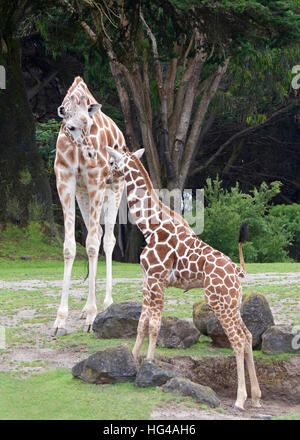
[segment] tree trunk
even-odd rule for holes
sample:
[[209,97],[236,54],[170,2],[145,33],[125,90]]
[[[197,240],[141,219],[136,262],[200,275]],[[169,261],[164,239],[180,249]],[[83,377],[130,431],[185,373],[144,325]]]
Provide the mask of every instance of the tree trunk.
[[125,257],[125,261],[131,263],[138,263],[140,262],[139,258],[142,250],[145,244],[145,241],[143,235],[136,225],[128,224],[129,230],[128,236],[128,240],[126,246]]
[[53,220],[51,193],[48,178],[45,172],[42,159],[38,153],[35,141],[35,125],[32,113],[29,106],[20,65],[21,54],[19,42],[11,36],[5,35],[1,38],[0,55],[0,64],[6,68],[6,88],[0,91],[0,137],[1,141],[0,154],[0,179],[1,183],[0,204],[0,220],[22,223],[31,220],[46,220],[52,224]]

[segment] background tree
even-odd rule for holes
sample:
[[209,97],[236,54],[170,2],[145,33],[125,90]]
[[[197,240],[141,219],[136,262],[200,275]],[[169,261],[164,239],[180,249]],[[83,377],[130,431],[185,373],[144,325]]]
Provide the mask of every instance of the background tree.
[[0,193],[1,219],[21,222],[31,219],[43,219],[53,222],[51,200],[51,193],[49,183],[43,165],[43,161],[38,153],[35,141],[35,122],[28,101],[21,68],[21,57],[19,27],[25,16],[30,18],[36,9],[46,6],[48,2],[38,2],[22,0],[18,1],[1,1],[0,6],[0,64],[6,68],[6,88],[0,91],[0,137],[1,141],[0,162],[0,182],[3,189]]
[[284,4],[280,1],[269,2],[261,1],[184,1],[174,0],[145,2],[86,0],[73,1],[61,0],[66,9],[87,33],[99,51],[108,58],[112,74],[116,83],[124,117],[127,136],[133,149],[142,143],[145,147],[148,167],[154,186],[183,189],[196,153],[201,134],[205,127],[208,109],[228,68],[230,60],[238,55],[242,57],[260,48],[281,46],[299,37],[299,18],[296,1],[288,1]]

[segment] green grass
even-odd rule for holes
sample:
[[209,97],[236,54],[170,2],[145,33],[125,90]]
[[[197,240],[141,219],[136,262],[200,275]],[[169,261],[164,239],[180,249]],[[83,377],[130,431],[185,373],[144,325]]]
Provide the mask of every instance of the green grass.
[[[31,259],[36,260],[41,259],[56,260],[61,258],[63,242],[57,233],[55,240],[51,237],[50,227],[44,222],[32,221],[26,226],[22,227],[8,223],[5,225],[0,225],[0,257],[9,260],[15,260],[20,258],[24,255],[28,255]],[[77,255],[82,258],[84,257],[85,253],[83,246],[77,245]]]
[[285,273],[292,272],[300,272],[300,264],[298,261],[297,263],[293,262],[284,262],[280,263],[246,263],[245,268],[246,266],[246,272],[250,274],[269,272]]
[[272,420],[300,420],[300,414],[295,414],[291,413],[293,414],[285,414],[280,416],[274,417],[273,416]]
[[[30,347],[49,348],[56,350],[68,350],[79,346],[83,349],[82,358],[96,351],[126,343],[131,350],[134,344],[135,339],[96,339],[93,334],[87,334],[83,332],[84,321],[75,321],[76,331],[65,336],[54,339],[49,338],[49,332],[56,315],[61,293],[58,285],[51,285],[51,280],[62,280],[63,272],[62,243],[53,244],[41,236],[37,225],[33,224],[29,229],[21,231],[12,227],[0,233],[0,280],[14,282],[26,280],[37,280],[44,281],[46,287],[36,286],[9,286],[0,290],[0,323],[5,318],[6,326],[6,342],[9,349]],[[155,406],[162,406],[170,400],[182,402],[189,406],[197,404],[193,400],[181,399],[165,393],[155,388],[138,389],[131,383],[100,386],[89,385],[73,378],[69,370],[65,369],[50,370],[36,373],[37,369],[50,368],[49,362],[40,360],[18,361],[14,360],[11,366],[11,373],[0,372],[0,419],[148,419]],[[286,285],[262,284],[258,280],[252,286],[243,288],[245,294],[254,291],[263,292],[274,311],[281,309],[286,319],[295,324],[300,324],[300,315],[297,309],[300,296],[300,286],[290,283]],[[113,287],[113,297],[115,302],[134,299],[142,303],[142,273],[139,264],[119,263],[113,261],[113,279],[121,278]],[[193,289],[187,292],[173,288],[166,288],[164,316],[191,317],[193,304],[203,298],[203,289]],[[156,357],[191,356],[199,359],[203,356],[214,355],[233,355],[232,349],[218,349],[212,347],[209,339],[202,335],[198,343],[187,349],[169,349],[157,347]],[[263,264],[246,264],[247,273],[273,272],[274,276],[290,272],[300,272],[300,263],[267,263]],[[69,310],[79,312],[85,303],[87,296],[87,281],[83,284],[73,283],[69,298]],[[77,246],[79,256],[73,265],[72,279],[83,280],[87,272],[84,248]],[[102,310],[105,288],[105,262],[102,257],[98,264],[97,281],[101,283],[97,291],[97,299],[98,311]],[[290,354],[271,356],[255,350],[254,357],[262,359],[289,359]],[[141,351],[142,356],[146,355],[149,340],[145,339]],[[19,258],[24,254],[31,255],[32,261],[24,261]],[[25,312],[24,317],[15,319],[20,311]],[[299,416],[291,413],[290,418],[296,418]],[[0,358],[6,351],[0,350]],[[130,279],[138,279],[137,283]]]
[[[62,279],[64,267],[63,258],[61,257],[60,261],[47,260],[29,261],[18,260],[13,262],[7,259],[0,259],[0,276],[2,280],[8,280],[15,281],[29,279],[51,280],[52,279]],[[123,263],[113,262],[113,278],[142,278],[142,272],[139,264]],[[87,262],[85,261],[75,260],[73,265],[72,276],[73,279],[84,279],[87,273]],[[101,260],[98,262],[97,275],[98,279],[105,278],[106,274],[106,270],[105,261]]]
[[[83,345],[87,348],[89,355],[97,351],[110,347],[118,346],[123,343],[127,345],[130,350],[133,348],[135,342],[135,338],[131,339],[98,339],[93,335],[84,333],[80,331],[62,337],[58,337],[55,343],[55,347],[59,349],[65,348],[76,345]],[[190,347],[185,349],[163,348],[157,346],[155,352],[157,357],[191,356],[198,359],[204,356],[211,355],[233,355],[232,349],[228,348],[216,348],[211,346],[211,339],[201,334],[198,342]],[[146,356],[148,345],[148,338],[145,338],[140,353],[141,356]]]
[[124,383],[109,385],[93,385],[85,383],[73,377],[67,369],[57,369],[33,375],[25,379],[14,378],[10,373],[0,373],[0,419],[20,420],[41,420],[45,419],[70,420],[83,419],[106,420],[130,420],[149,419],[151,412],[155,406],[174,399],[171,395],[153,387],[142,389],[136,388],[133,383]]

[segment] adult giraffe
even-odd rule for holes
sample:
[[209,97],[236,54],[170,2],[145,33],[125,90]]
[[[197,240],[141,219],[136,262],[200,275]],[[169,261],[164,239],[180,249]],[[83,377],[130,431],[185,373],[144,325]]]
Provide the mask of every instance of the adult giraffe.
[[85,327],[89,332],[97,312],[95,289],[99,247],[102,237],[102,228],[100,224],[100,214],[103,207],[104,213],[105,234],[103,239],[106,258],[106,294],[104,302],[104,309],[112,303],[112,254],[115,242],[113,230],[124,185],[124,178],[116,175],[108,180],[109,162],[106,146],[111,146],[120,152],[126,150],[124,136],[115,123],[101,111],[101,105],[97,103],[82,78],[76,77],[58,110],[58,114],[63,120],[57,140],[54,168],[56,176],[57,188],[64,215],[64,229],[65,233],[63,254],[64,258],[64,275],[61,301],[53,327],[52,335],[66,335],[66,322],[68,314],[68,297],[72,267],[76,253],[75,232],[75,196],[87,229],[86,249],[89,261],[89,289],[87,301],[82,311],[81,318],[86,318]]
[[259,408],[261,393],[256,374],[252,350],[252,336],[241,318],[240,307],[242,296],[242,289],[239,277],[245,277],[245,266],[242,251],[242,243],[246,237],[241,227],[239,242],[240,268],[227,256],[213,248],[198,238],[183,218],[171,210],[160,201],[154,190],[148,175],[139,159],[145,150],[139,150],[135,153],[125,152],[119,152],[107,146],[108,153],[115,159],[110,171],[111,175],[122,173],[125,178],[128,204],[130,212],[144,236],[147,244],[140,256],[140,260],[144,278],[143,289],[143,303],[135,345],[133,349],[133,356],[137,360],[145,336],[149,331],[149,341],[147,359],[153,359],[157,339],[161,323],[161,318],[164,301],[164,290],[168,285],[186,290],[204,286],[205,300],[220,322],[229,340],[235,354],[237,365],[238,384],[237,397],[235,405],[238,409],[243,409],[247,395],[245,382],[244,359],[246,360],[251,384],[252,405]]

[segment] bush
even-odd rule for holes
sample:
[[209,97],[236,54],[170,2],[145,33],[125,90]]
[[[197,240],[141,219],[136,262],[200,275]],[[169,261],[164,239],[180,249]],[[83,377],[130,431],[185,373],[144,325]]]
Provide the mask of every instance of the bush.
[[44,123],[38,123],[36,131],[36,139],[38,146],[40,155],[41,155],[45,163],[46,170],[49,177],[54,175],[53,167],[54,163],[56,147],[56,143],[58,135],[60,128],[61,122],[59,122],[54,119],[51,119]]
[[275,217],[280,218],[281,222],[286,223],[286,228],[290,231],[294,238],[292,244],[288,248],[289,256],[295,260],[300,262],[300,204],[293,203],[295,204],[287,205],[283,204],[274,206],[270,209],[270,215]]
[[273,182],[269,185],[263,182],[259,188],[255,188],[251,194],[245,194],[240,191],[238,183],[234,187],[229,190],[222,188],[222,182],[217,178],[216,180],[206,179],[205,196],[206,207],[204,213],[204,230],[200,238],[212,246],[228,255],[235,261],[239,261],[238,250],[238,239],[239,229],[242,222],[247,221],[249,228],[249,234],[248,241],[244,243],[243,249],[246,262],[277,262],[289,259],[287,250],[291,243],[293,235],[293,232],[288,224],[286,215],[282,216],[271,215],[270,211],[272,208],[271,201],[280,191],[280,182]]

